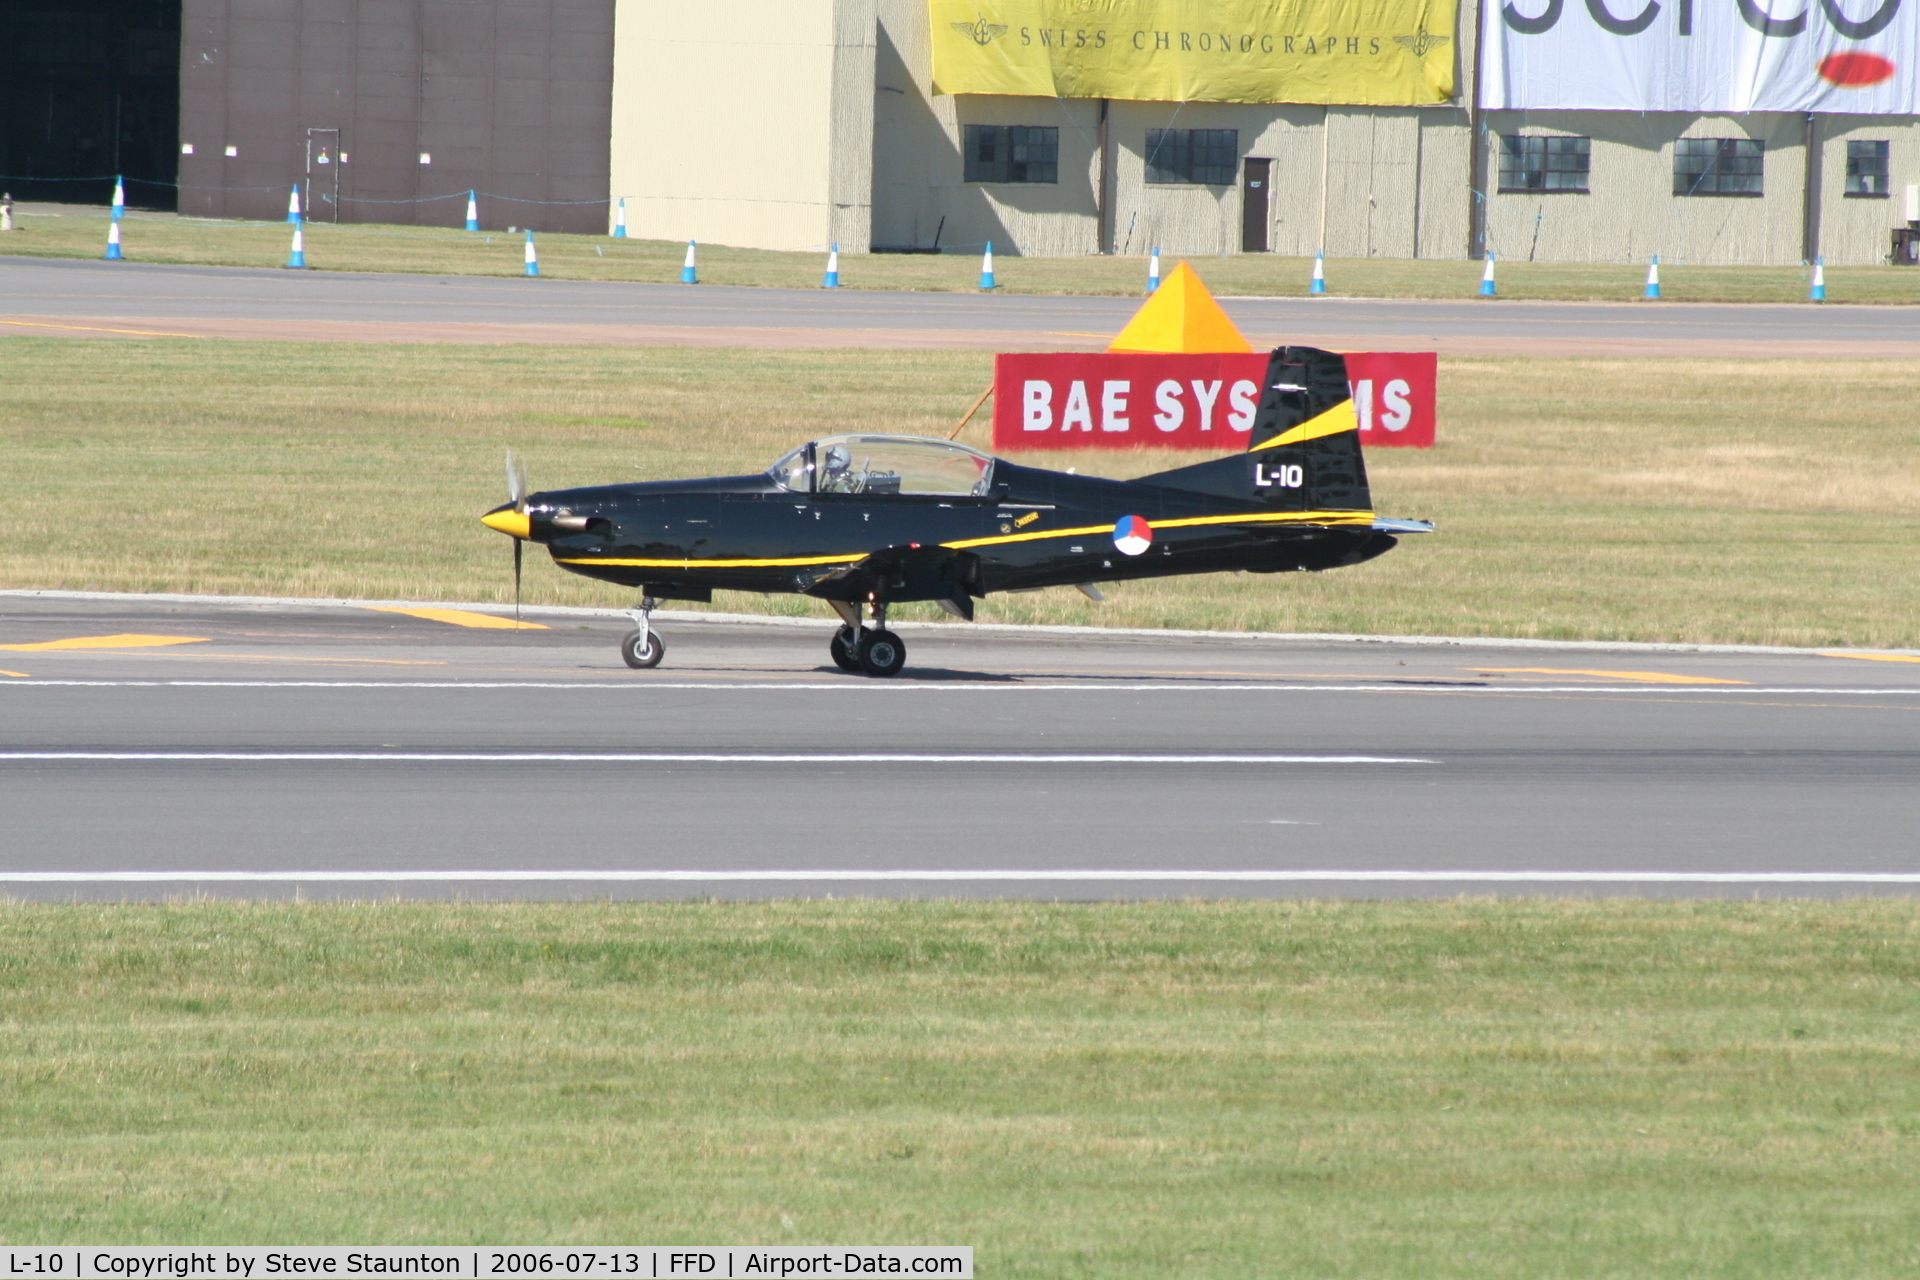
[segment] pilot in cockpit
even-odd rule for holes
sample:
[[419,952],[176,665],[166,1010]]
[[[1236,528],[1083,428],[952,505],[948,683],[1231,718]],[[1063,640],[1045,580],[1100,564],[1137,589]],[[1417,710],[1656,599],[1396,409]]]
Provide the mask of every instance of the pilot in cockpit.
[[828,447],[825,451],[821,469],[820,490],[826,492],[854,492],[850,471],[852,459],[851,452],[845,445],[836,444]]

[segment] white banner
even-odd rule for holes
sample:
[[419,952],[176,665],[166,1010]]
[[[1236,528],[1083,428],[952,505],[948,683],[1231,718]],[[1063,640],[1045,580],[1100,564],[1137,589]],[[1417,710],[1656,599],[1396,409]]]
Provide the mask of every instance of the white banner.
[[1731,113],[1754,111],[1920,115],[1920,0],[1483,0],[1481,106],[1492,109],[1577,109]]

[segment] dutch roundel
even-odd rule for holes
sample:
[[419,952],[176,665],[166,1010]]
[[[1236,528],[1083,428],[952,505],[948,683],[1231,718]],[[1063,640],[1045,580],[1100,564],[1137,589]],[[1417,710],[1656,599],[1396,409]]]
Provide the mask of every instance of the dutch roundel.
[[1115,547],[1125,555],[1136,556],[1144,553],[1152,544],[1153,532],[1148,520],[1138,515],[1128,515],[1121,518],[1115,526],[1112,534]]

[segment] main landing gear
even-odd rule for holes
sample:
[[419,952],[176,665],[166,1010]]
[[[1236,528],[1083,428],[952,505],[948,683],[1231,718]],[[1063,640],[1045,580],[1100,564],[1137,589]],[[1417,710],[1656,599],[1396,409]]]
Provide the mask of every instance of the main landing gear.
[[830,654],[834,664],[844,671],[882,678],[894,676],[903,668],[906,654],[904,642],[895,634],[885,628],[886,604],[877,602],[872,604],[874,626],[870,629],[861,625],[862,608],[859,604],[845,605],[835,602],[835,608],[846,622],[830,640]]
[[658,666],[664,656],[665,648],[663,640],[650,629],[650,615],[659,603],[654,597],[642,597],[640,608],[630,612],[638,628],[622,639],[620,649],[622,658],[631,669],[650,669]]

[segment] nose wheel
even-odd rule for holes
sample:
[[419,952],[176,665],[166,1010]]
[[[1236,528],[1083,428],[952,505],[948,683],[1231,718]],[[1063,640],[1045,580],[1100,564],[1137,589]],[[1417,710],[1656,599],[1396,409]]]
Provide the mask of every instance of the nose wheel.
[[650,669],[658,666],[664,657],[665,647],[663,640],[650,629],[650,616],[658,601],[650,596],[642,598],[641,608],[632,612],[638,628],[622,639],[620,647],[621,656],[626,665],[634,669]]
[[885,605],[876,602],[873,606],[874,626],[870,628],[858,624],[862,610],[857,605],[842,609],[843,616],[854,620],[839,628],[831,639],[829,648],[832,660],[841,670],[881,678],[893,677],[904,667],[906,646],[898,636],[885,628]]

